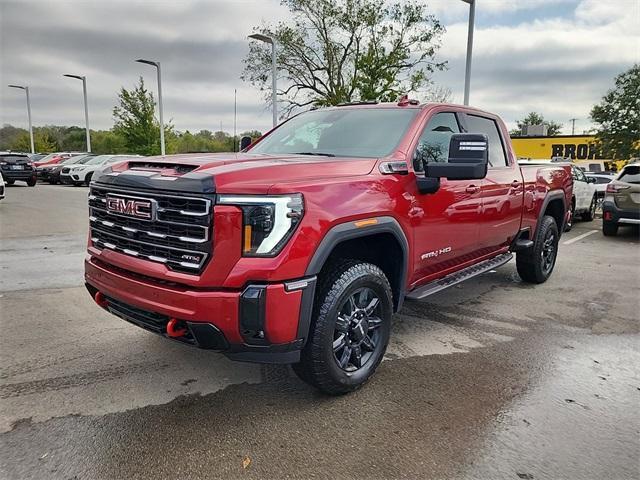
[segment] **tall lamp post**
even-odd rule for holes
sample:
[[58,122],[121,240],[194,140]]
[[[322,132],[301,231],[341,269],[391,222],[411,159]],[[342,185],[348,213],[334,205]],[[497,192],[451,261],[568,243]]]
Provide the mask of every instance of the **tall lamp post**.
[[263,34],[253,34],[248,37],[249,38],[265,42],[266,43],[271,44],[272,50],[272,92],[273,126],[274,127],[278,124],[277,110],[277,92],[276,88],[277,84],[276,49],[276,42],[274,38]]
[[161,74],[161,67],[160,62],[156,61],[152,61],[143,59],[137,59],[136,62],[145,64],[150,65],[156,67],[157,71],[158,97],[158,104],[160,127],[160,132],[161,154],[163,157],[165,154],[164,126],[163,119],[163,106],[162,97]]
[[470,5],[469,15],[466,60],[465,78],[464,95],[464,105],[469,105],[470,82],[473,39],[475,16],[475,6],[476,0],[461,0]]
[[87,91],[86,82],[86,77],[77,75],[65,74],[62,76],[81,80],[83,84],[83,91],[84,105],[85,115],[86,137],[86,148],[88,153],[92,152],[91,151],[91,146],[90,131],[88,111]]
[[15,88],[24,90],[26,92],[26,96],[28,116],[30,142],[31,154],[35,153],[34,143],[34,139],[32,125],[31,108],[30,104],[29,87],[20,85],[7,85],[11,88]]

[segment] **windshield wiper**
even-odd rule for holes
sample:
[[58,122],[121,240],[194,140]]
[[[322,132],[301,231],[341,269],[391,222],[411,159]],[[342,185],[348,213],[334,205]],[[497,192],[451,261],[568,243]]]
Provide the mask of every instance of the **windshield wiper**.
[[292,154],[297,155],[303,155],[320,156],[333,157],[337,156],[335,154],[318,152],[295,152]]

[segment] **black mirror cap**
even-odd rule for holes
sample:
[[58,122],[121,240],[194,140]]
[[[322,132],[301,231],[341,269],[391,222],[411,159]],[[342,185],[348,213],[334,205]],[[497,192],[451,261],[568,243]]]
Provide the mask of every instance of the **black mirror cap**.
[[244,150],[252,144],[252,138],[248,136],[244,136],[241,138],[240,145],[240,150],[242,151]]
[[435,178],[446,178],[450,180],[468,180],[485,178],[487,174],[488,164],[488,137],[484,134],[470,134],[455,134],[451,136],[449,148],[449,157],[447,163],[431,162],[425,164],[425,176]]
[[451,136],[449,148],[448,164],[465,163],[481,163],[488,164],[488,137],[484,134],[467,134],[455,134]]

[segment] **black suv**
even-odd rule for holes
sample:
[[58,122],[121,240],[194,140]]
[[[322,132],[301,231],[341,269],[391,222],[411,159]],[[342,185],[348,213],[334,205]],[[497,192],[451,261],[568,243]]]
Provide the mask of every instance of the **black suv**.
[[28,155],[20,153],[12,153],[2,152],[0,155],[0,170],[4,179],[6,184],[11,185],[17,180],[26,182],[28,186],[32,187],[36,185],[37,180],[36,171],[29,158]]

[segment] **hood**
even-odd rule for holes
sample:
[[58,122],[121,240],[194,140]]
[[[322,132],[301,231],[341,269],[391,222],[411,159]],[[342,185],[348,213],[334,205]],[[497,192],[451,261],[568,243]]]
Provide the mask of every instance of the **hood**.
[[244,153],[225,153],[223,154],[195,154],[133,159],[106,167],[95,180],[99,182],[131,186],[160,188],[172,190],[229,193],[267,193],[272,186],[296,182],[310,183],[331,178],[366,175],[372,171],[377,160],[369,158],[351,158],[298,155],[268,155]]

